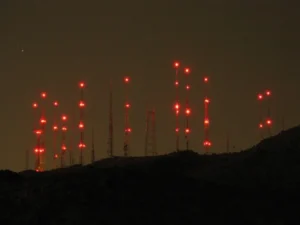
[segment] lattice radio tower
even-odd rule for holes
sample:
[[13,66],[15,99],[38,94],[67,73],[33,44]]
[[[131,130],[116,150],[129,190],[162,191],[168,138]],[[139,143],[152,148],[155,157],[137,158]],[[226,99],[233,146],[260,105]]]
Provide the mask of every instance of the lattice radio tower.
[[55,110],[54,112],[53,121],[53,125],[52,129],[53,133],[53,149],[52,153],[53,161],[53,168],[57,168],[58,166],[57,160],[58,160],[59,155],[57,147],[57,143],[58,129],[59,129],[58,125],[58,121],[57,109],[59,105],[58,101],[54,101],[53,104]]
[[[204,89],[206,89],[205,93],[204,102],[204,142],[203,142],[205,153],[207,153],[212,144],[209,137],[209,129],[210,123],[209,112],[209,108],[210,100],[207,96],[207,88]],[[209,80],[208,77],[204,77],[204,84],[207,85],[208,85]]]
[[66,123],[67,119],[68,119],[66,115],[62,115],[61,118],[62,125],[61,128],[62,133],[61,148],[61,153],[60,157],[61,161],[61,168],[64,168],[65,166],[65,154],[67,150],[66,141],[66,134],[68,129]]
[[131,108],[131,104],[129,103],[128,96],[128,85],[130,81],[130,79],[129,77],[125,77],[124,79],[125,87],[125,122],[124,133],[125,131],[124,138],[124,144],[123,146],[124,156],[129,156],[129,152],[130,140],[129,138],[131,131],[129,120],[129,109]]
[[79,158],[79,164],[82,165],[83,165],[83,151],[86,146],[84,142],[84,127],[85,129],[84,120],[84,109],[86,105],[84,101],[84,92],[85,84],[84,82],[80,82],[79,84],[80,92],[80,99],[79,104],[80,114],[78,127],[80,131],[80,141],[78,146],[80,151]]
[[180,130],[179,125],[180,127],[179,122],[180,104],[179,101],[179,79],[178,75],[180,64],[179,62],[175,61],[173,64],[173,66],[175,70],[175,84],[174,82],[175,88],[175,102],[174,106],[175,114],[175,125],[176,143],[176,151],[179,151],[179,134]]
[[186,146],[186,150],[189,150],[189,136],[191,131],[190,128],[189,123],[189,119],[191,112],[191,110],[189,100],[189,95],[190,85],[188,81],[189,73],[190,75],[190,70],[189,68],[185,68],[184,71],[185,76],[186,74],[186,80],[187,80],[185,88],[186,88],[186,106],[185,110],[186,120],[185,134]]

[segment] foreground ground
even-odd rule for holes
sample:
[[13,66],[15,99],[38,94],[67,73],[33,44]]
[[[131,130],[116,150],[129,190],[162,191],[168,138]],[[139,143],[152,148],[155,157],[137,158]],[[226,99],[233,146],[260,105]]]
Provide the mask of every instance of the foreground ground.
[[208,156],[199,155],[191,151],[181,152],[163,156],[135,158],[118,158],[106,159],[84,167],[76,166],[69,168],[37,174],[31,171],[16,173],[5,171],[0,171],[0,201],[1,205],[0,224],[60,225],[71,224],[110,224],[115,225],[132,224],[163,224],[167,225],[186,224],[236,224],[240,225],[253,224],[296,224],[300,222],[298,214],[300,201],[300,127],[296,127],[264,141],[246,151],[240,153]]

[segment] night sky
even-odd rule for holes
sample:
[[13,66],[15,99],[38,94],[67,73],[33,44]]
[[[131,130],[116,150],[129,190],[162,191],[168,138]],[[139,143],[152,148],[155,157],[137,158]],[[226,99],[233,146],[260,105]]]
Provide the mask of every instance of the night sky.
[[[157,0],[141,1],[137,0],[87,1],[48,1],[31,0],[27,1],[0,0],[1,46],[0,55],[2,84],[0,99],[2,104],[1,117],[1,136],[0,169],[23,170],[25,166],[25,150],[34,151],[35,137],[32,131],[34,122],[34,112],[31,106],[32,102],[38,100],[41,91],[47,91],[49,95],[47,117],[50,124],[53,116],[50,103],[55,99],[61,102],[60,111],[70,116],[70,126],[75,127],[79,119],[77,103],[79,98],[78,82],[83,79],[87,84],[85,95],[87,100],[86,119],[86,145],[85,162],[90,161],[91,129],[95,129],[95,143],[97,159],[105,157],[107,150],[108,124],[108,89],[109,79],[113,81],[114,90],[115,154],[122,155],[124,117],[123,112],[124,91],[123,76],[127,75],[131,77],[130,98],[132,105],[130,116],[132,130],[130,152],[135,156],[144,154],[144,136],[146,111],[147,105],[155,107],[157,116],[157,149],[159,153],[167,153],[175,150],[174,122],[173,104],[175,99],[173,60],[180,60],[182,65],[191,67],[191,105],[192,109],[191,126],[191,148],[202,153],[203,129],[203,76],[207,74],[211,78],[210,91],[211,138],[213,142],[212,153],[224,152],[226,147],[226,134],[230,133],[230,138],[237,151],[250,147],[258,141],[258,106],[256,98],[257,93],[269,88],[273,91],[272,111],[274,122],[273,133],[280,132],[283,116],[287,128],[299,124],[300,109],[298,100],[300,96],[299,84],[300,80],[299,54],[300,50],[299,22],[300,18],[298,1],[258,0],[247,1],[235,0],[195,0],[175,1]],[[48,145],[47,168],[49,168],[52,138],[48,130],[47,146]],[[74,135],[69,134],[68,138],[77,146],[79,139],[79,132],[75,131]],[[184,149],[183,132],[181,138],[181,148]],[[33,168],[33,152],[29,161]],[[77,161],[78,148],[75,156]]]

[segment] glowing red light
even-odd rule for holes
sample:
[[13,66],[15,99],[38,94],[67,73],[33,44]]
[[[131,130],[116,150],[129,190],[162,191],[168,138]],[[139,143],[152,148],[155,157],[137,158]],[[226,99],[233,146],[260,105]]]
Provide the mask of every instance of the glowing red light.
[[54,157],[56,160],[58,158],[58,154],[55,154]]
[[81,148],[85,148],[87,146],[83,143],[79,143],[78,147]]
[[190,133],[190,129],[188,128],[186,128],[185,131],[186,134]]
[[61,147],[61,150],[66,151],[67,149],[66,145],[63,144]]
[[262,94],[258,94],[258,100],[262,100],[263,99],[263,95]]
[[259,125],[259,128],[263,128],[263,124],[261,122]]
[[36,130],[33,132],[37,135],[41,135],[42,134],[42,130]]
[[179,82],[177,81],[175,81],[175,86],[178,86],[179,84]]
[[59,104],[58,101],[54,101],[53,104],[55,107],[58,107]]
[[175,67],[173,68],[177,68],[175,69],[179,68],[180,64],[179,62],[174,62],[173,66]]
[[213,144],[209,141],[207,140],[203,142],[203,144],[205,147],[209,147]]
[[128,103],[126,103],[125,106],[125,108],[130,108],[130,104]]
[[66,121],[67,120],[67,116],[65,115],[64,115],[61,117],[62,121]]
[[190,115],[191,111],[190,109],[186,109],[185,113],[187,114],[185,115]]
[[266,122],[266,124],[270,126],[271,124],[272,126],[272,120],[271,119],[267,119]]
[[209,125],[210,123],[209,119],[207,117],[205,120],[204,118],[204,123],[205,125]]
[[132,129],[130,128],[126,128],[125,131],[127,133],[131,133]]
[[129,77],[124,77],[124,81],[125,83],[129,83],[130,79]]
[[80,122],[78,126],[80,128],[78,129],[83,129],[84,127],[84,123],[82,122]]
[[80,82],[79,85],[80,88],[84,88],[85,87],[85,83],[84,82]]
[[34,151],[36,153],[38,153],[39,152],[39,148],[35,148]]
[[189,90],[190,89],[190,85],[186,85],[186,90]]
[[174,107],[176,110],[179,110],[180,106],[177,102]]
[[205,98],[204,101],[204,103],[209,104],[210,102],[211,101],[207,98]]
[[85,105],[84,101],[80,101],[79,104],[80,109],[81,108],[85,107]]
[[40,120],[41,125],[42,124],[46,124],[47,123],[46,119],[42,118]]
[[185,74],[189,74],[190,73],[190,69],[189,68],[185,68],[184,71]]
[[46,92],[42,92],[41,95],[42,98],[46,98],[47,97],[47,93]]
[[67,127],[65,126],[63,126],[62,129],[62,131],[67,131]]
[[179,115],[179,110],[177,110],[175,111],[176,115]]
[[54,130],[52,131],[57,131],[58,130],[58,126],[56,125],[54,125],[52,129]]
[[178,133],[179,132],[179,128],[176,128],[175,131],[176,132]]
[[209,80],[208,77],[204,77],[204,81],[206,84]]
[[264,93],[268,96],[271,96],[271,91],[268,90]]
[[39,149],[39,153],[44,153],[45,151],[45,149],[41,148]]
[[38,108],[38,105],[35,101],[32,105],[33,108]]

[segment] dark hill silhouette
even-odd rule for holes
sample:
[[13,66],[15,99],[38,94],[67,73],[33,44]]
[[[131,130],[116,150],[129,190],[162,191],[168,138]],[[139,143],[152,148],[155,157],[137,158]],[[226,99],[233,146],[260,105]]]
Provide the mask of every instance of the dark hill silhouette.
[[25,171],[18,173],[7,171],[0,171],[0,199],[1,205],[0,224],[41,224],[45,225],[56,224],[86,224],[90,225],[97,224],[162,224],[166,225],[187,224],[244,224],[296,224],[300,221],[298,215],[300,179],[300,127],[295,127],[263,141],[249,149],[239,153],[212,155],[200,155],[192,151],[184,151],[161,156],[149,157],[119,157],[104,159],[83,167],[76,165],[72,167],[39,173],[32,171]]

